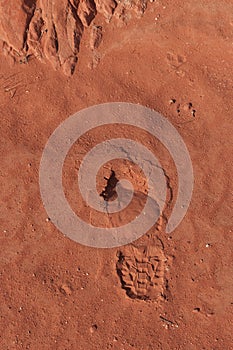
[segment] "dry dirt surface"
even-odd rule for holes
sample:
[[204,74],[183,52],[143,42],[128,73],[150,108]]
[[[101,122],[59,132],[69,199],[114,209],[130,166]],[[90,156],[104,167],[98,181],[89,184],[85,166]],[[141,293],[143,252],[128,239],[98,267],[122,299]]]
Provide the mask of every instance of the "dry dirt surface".
[[[0,0],[0,103],[1,107],[0,146],[1,155],[0,258],[0,349],[65,350],[106,350],[228,350],[233,349],[233,250],[232,161],[233,69],[233,2],[224,0],[191,1],[175,0],[138,1],[122,0]],[[82,246],[63,235],[48,218],[40,196],[39,181],[39,166],[43,150],[48,139],[57,126],[71,115],[84,108],[106,102],[128,102],[141,104],[159,112],[173,124],[183,138],[190,153],[195,177],[193,196],[188,212],[180,225],[170,234],[165,233],[165,226],[175,201],[177,182],[174,165],[167,152],[159,142],[143,131],[122,126],[109,126],[93,130],[82,137],[68,154],[64,169],[64,189],[72,207],[85,220],[96,226],[118,225],[117,218],[102,217],[89,209],[76,191],[77,172],[84,153],[104,138],[129,137],[144,144],[159,158],[167,177],[168,196],[165,211],[153,228],[136,241],[123,247],[104,249]],[[116,195],[115,188],[118,179],[123,176],[131,180],[136,194],[131,208],[134,215],[142,208],[147,191],[146,179],[137,167],[125,161],[113,161],[100,170],[97,177],[97,187],[101,196],[108,200]],[[124,222],[129,217],[123,215],[119,221]]]

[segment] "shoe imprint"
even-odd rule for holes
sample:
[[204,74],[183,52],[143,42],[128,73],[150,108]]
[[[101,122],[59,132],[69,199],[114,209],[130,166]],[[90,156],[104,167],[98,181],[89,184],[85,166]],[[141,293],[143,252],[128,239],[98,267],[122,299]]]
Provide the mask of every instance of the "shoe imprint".
[[164,253],[162,246],[159,246],[149,239],[148,243],[137,247],[133,245],[127,247],[118,252],[117,272],[121,280],[122,288],[126,290],[127,295],[132,299],[136,299],[152,301],[160,301],[165,298],[164,293],[167,282],[165,276],[167,258]]
[[196,116],[196,110],[194,107],[192,102],[179,102],[174,98],[172,98],[169,102],[170,105],[174,112],[178,117],[180,119],[176,120],[179,122],[176,124],[184,124],[188,122],[193,121]]

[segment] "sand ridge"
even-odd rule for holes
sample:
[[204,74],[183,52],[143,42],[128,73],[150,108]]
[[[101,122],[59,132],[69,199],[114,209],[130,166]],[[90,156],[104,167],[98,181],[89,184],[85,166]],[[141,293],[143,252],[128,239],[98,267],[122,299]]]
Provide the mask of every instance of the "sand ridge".
[[[94,20],[99,13],[105,18],[106,24],[110,21],[113,15],[124,21],[126,17],[126,12],[134,12],[138,15],[143,14],[147,6],[147,1],[143,0],[132,1],[98,0],[64,0],[60,1],[50,0],[24,0],[17,2],[10,0],[1,4],[0,9],[1,22],[0,27],[0,40],[5,53],[21,63],[25,63],[33,57],[42,61],[46,60],[50,62],[54,69],[61,69],[67,75],[73,74],[77,63],[80,52],[80,43],[85,29],[93,24]],[[102,38],[102,27],[93,25],[88,45],[94,50],[99,46]]]

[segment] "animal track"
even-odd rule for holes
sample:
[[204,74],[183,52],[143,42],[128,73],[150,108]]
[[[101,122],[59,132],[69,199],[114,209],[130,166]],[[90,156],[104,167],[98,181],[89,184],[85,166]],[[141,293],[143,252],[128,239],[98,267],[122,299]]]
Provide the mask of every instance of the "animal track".
[[28,84],[30,84],[33,82],[29,82],[27,85],[25,79],[21,73],[19,72],[17,73],[15,73],[8,76],[1,75],[0,78],[0,91],[3,91],[4,93],[8,93],[12,99],[13,98],[19,96],[24,93],[28,91],[27,88]]
[[[10,0],[1,4],[0,11],[0,40],[2,43],[2,50],[8,55],[21,62],[27,61],[29,57],[34,56],[42,61],[46,59],[52,64],[55,69],[61,68],[65,74],[69,75],[74,72],[77,62],[83,33],[85,28],[90,26],[98,13],[102,14],[108,23],[114,14],[117,7],[120,9],[132,9],[139,12],[145,12],[148,0],[121,1],[119,0],[64,0],[57,1],[53,0],[22,0],[17,2]],[[102,34],[100,26],[94,26],[91,34],[90,45],[92,50],[97,49],[102,38]],[[95,57],[99,56],[95,53]]]
[[148,244],[148,245],[138,247],[131,246],[122,251],[120,251],[118,255],[119,259],[117,263],[117,271],[124,289],[129,297],[135,299],[158,301],[164,298],[165,276],[165,268],[167,260],[161,248],[155,245]]
[[174,68],[176,69],[178,68],[186,62],[186,57],[181,55],[168,52],[167,55],[167,60],[170,65]]
[[185,71],[180,68],[185,64],[187,60],[186,56],[181,55],[169,52],[167,54],[167,62],[171,68],[175,71],[178,76],[183,77],[185,76]]
[[[174,112],[180,117],[182,123],[188,122],[193,120],[193,116],[194,118],[196,115],[196,110],[194,107],[192,102],[185,103],[177,102],[177,100],[173,98],[173,99],[170,100],[169,103],[173,108]],[[186,118],[190,118],[191,116],[191,120]]]

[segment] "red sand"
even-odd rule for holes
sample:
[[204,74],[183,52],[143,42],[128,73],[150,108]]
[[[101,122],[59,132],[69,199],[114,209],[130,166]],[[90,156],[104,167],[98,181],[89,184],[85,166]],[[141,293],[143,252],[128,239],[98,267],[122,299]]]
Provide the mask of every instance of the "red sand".
[[[233,5],[228,1],[160,1],[50,1],[14,1],[1,2],[0,14],[1,18],[0,31],[2,50],[0,65],[1,139],[1,185],[0,318],[0,349],[50,349],[185,350],[232,350],[233,287],[232,242],[232,171]],[[47,140],[56,127],[73,113],[92,105],[114,101],[138,103],[160,112],[176,127],[188,147],[193,164],[195,180],[192,202],[183,221],[170,236],[164,232],[164,216],[147,235],[127,247],[108,249],[96,249],[83,246],[68,239],[49,221],[40,196],[38,177],[40,159]],[[80,141],[70,153],[65,166],[64,183],[67,196],[87,221],[91,216],[73,188],[76,178],[73,166],[79,166],[81,159],[76,156],[101,140],[101,134],[95,130]],[[146,193],[146,183],[138,169],[128,172],[128,164],[118,162],[100,170],[97,183],[100,193],[108,186],[104,177],[109,176],[111,167],[118,177],[125,175],[129,177],[139,193]],[[171,159],[155,139],[150,141],[151,149],[161,161],[169,177],[172,190],[176,191],[176,181]],[[139,272],[139,265],[152,276],[149,265],[158,272],[158,287],[146,285],[143,291],[138,290],[133,281],[145,279]],[[123,128],[119,132],[120,136],[128,135],[146,144],[150,136]],[[96,224],[103,224],[103,218],[91,215]],[[109,127],[102,131],[106,138],[114,131]],[[137,259],[138,271],[133,268]]]

